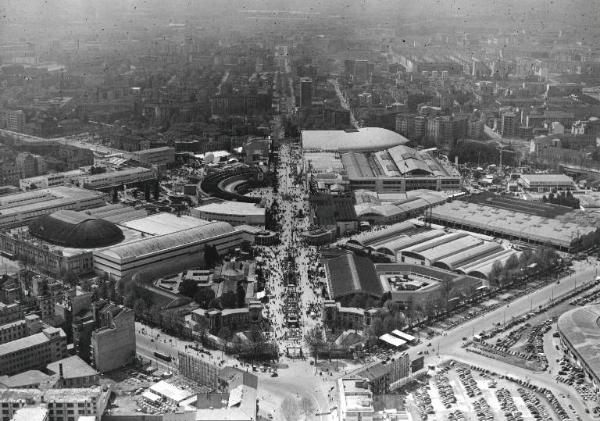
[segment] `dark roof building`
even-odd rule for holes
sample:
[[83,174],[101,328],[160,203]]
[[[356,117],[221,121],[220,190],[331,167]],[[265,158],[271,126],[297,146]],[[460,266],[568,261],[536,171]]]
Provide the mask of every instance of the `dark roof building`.
[[368,258],[356,255],[352,253],[344,253],[339,256],[324,260],[324,264],[332,300],[353,294],[363,293],[378,298],[382,296],[383,290],[376,273],[374,264]]
[[325,226],[335,226],[339,222],[356,221],[358,220],[354,206],[354,198],[347,196],[335,196],[324,194],[320,194],[311,196],[310,201],[314,211],[314,221],[316,225]]
[[60,210],[51,214],[42,216],[32,221],[29,225],[29,232],[33,235],[47,242],[65,247],[80,248],[94,248],[108,246],[118,243],[124,239],[124,235],[120,228],[113,223],[105,220],[92,217],[83,213],[69,210]]

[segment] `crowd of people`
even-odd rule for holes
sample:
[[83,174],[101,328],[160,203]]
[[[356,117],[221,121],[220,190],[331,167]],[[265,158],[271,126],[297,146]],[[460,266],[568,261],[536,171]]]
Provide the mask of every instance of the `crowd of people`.
[[[278,343],[281,349],[303,347],[302,331],[314,323],[316,310],[320,308],[320,290],[313,262],[317,261],[317,249],[302,243],[302,233],[308,226],[308,217],[309,213],[307,195],[304,186],[297,176],[297,170],[301,157],[300,153],[294,150],[288,145],[283,145],[279,152],[277,168],[277,188],[271,191],[263,191],[266,203],[277,203],[277,212],[272,215],[279,229],[280,241],[275,247],[258,247],[258,255],[264,259],[267,278],[265,290],[268,300],[265,309],[266,318],[271,321],[271,335]],[[312,313],[313,317],[308,316]]]

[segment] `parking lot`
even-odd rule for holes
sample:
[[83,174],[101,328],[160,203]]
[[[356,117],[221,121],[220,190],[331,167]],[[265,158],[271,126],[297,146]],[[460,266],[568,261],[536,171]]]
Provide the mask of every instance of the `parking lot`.
[[407,406],[415,420],[423,420],[444,421],[448,420],[489,421],[495,420],[508,421],[559,420],[554,414],[550,405],[542,395],[511,381],[490,373],[481,372],[464,365],[453,362],[440,366],[424,385],[408,395],[407,400]]

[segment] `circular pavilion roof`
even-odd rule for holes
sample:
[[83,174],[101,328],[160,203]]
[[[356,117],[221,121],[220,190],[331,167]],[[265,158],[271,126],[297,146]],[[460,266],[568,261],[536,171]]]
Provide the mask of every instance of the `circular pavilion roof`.
[[123,233],[119,227],[113,223],[105,220],[92,217],[83,213],[69,210],[61,210],[51,214],[42,216],[36,219],[29,224],[29,231],[32,235],[50,243],[65,247],[78,248],[94,248],[103,247],[118,243],[124,239]]

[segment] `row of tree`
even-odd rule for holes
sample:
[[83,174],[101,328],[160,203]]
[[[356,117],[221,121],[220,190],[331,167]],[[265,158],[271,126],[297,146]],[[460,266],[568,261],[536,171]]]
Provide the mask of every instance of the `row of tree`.
[[554,249],[548,248],[539,248],[534,251],[526,248],[518,257],[515,253],[503,263],[499,261],[494,262],[490,274],[488,276],[491,288],[501,288],[509,285],[516,281],[535,274],[544,274],[558,265],[560,261],[560,257]]
[[555,192],[551,192],[548,196],[543,195],[542,200],[543,202],[548,203],[571,207],[571,208],[578,209],[580,208],[580,201],[572,195],[571,191],[563,191],[559,193]]
[[594,247],[600,247],[600,227],[594,231],[579,237],[575,239],[571,242],[572,247],[576,250],[588,250]]

